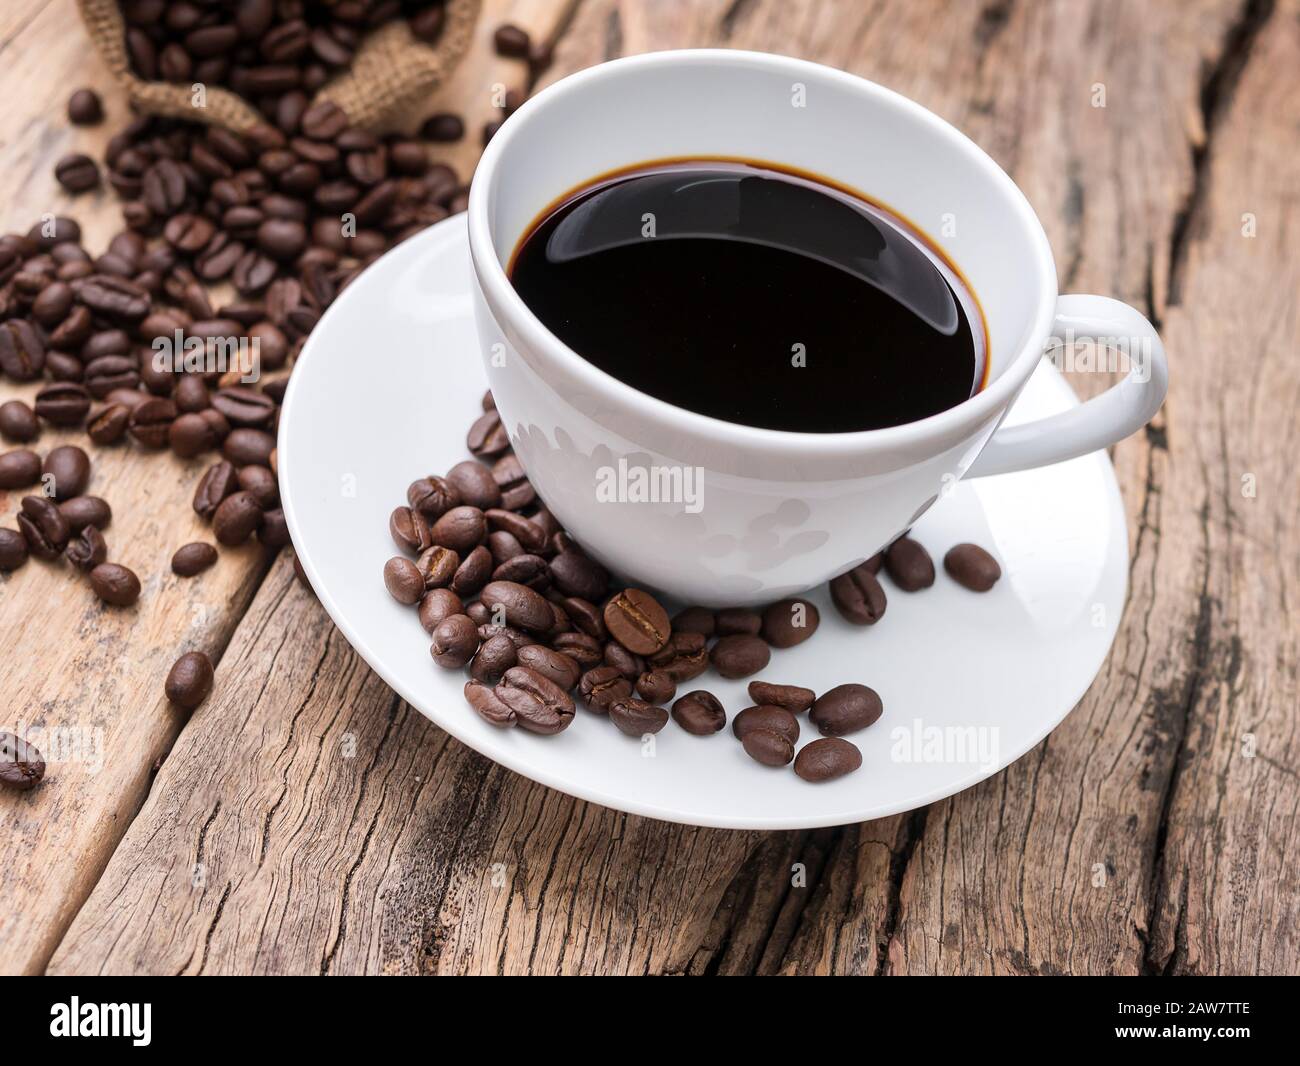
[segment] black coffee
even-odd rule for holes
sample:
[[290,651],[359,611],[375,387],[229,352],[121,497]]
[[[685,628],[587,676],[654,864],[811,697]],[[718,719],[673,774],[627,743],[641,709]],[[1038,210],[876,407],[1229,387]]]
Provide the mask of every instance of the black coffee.
[[734,162],[686,161],[652,164],[597,180],[571,194],[540,220],[521,242],[511,265],[511,280],[525,302],[547,327],[586,360],[635,388],[677,406],[734,423],[799,432],[844,432],[900,425],[941,412],[969,398],[981,385],[984,341],[977,305],[954,271],[902,221],[841,190],[771,167]]

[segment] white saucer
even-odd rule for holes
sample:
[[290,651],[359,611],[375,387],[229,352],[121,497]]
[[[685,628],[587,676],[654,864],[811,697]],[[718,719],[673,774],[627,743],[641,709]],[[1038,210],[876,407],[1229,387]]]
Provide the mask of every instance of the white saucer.
[[[895,814],[941,799],[986,778],[1032,748],[1073,709],[1097,673],[1114,639],[1126,594],[1128,551],[1124,516],[1114,472],[1104,452],[1035,471],[960,483],[918,523],[913,532],[941,566],[934,587],[909,595],[887,584],[888,612],[876,627],[856,628],[841,620],[822,588],[811,595],[821,610],[821,630],[801,647],[775,652],[761,679],[824,690],[849,680],[869,684],[880,693],[886,710],[879,723],[849,738],[863,751],[860,771],[819,786],[749,760],[728,728],[708,739],[689,735],[671,721],[649,747],[581,708],[571,728],[554,738],[494,729],[476,716],[463,700],[464,673],[436,667],[414,611],[394,602],[382,586],[382,564],[397,551],[387,532],[388,517],[416,476],[442,472],[466,456],[464,438],[485,387],[472,318],[464,216],[444,221],[391,251],[350,285],[314,330],[294,372],[280,422],[278,455],[282,498],[294,545],[319,598],[352,645],[389,685],[436,724],[495,761],[550,787],[631,813],[697,825],[772,830],[843,824]],[[979,595],[957,586],[941,569],[942,554],[962,540],[978,543],[998,556],[1005,575],[990,593]],[[1078,403],[1065,381],[1045,362],[1030,381],[1008,422],[1039,418]],[[730,716],[750,704],[743,682],[724,681],[711,671],[682,689],[707,688],[722,700]],[[801,743],[816,736],[803,716]]]

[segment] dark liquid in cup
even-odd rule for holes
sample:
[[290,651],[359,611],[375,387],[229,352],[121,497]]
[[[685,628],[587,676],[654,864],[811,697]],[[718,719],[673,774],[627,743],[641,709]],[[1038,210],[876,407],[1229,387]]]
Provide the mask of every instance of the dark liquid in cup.
[[683,161],[653,164],[603,177],[567,196],[532,228],[515,252],[510,275],[516,290],[542,323],[583,358],[642,392],[691,411],[755,427],[818,433],[866,430],[913,422],[960,404],[981,387],[984,335],[976,302],[952,268],[903,221],[851,194],[801,175],[743,162]]

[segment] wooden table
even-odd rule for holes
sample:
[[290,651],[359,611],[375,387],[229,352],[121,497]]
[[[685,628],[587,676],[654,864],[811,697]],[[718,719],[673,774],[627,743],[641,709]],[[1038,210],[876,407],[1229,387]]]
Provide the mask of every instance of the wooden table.
[[[497,767],[431,725],[372,674],[294,577],[289,552],[269,562],[251,545],[192,582],[175,579],[165,565],[174,547],[203,533],[188,504],[201,464],[119,448],[98,451],[93,489],[115,507],[109,546],[146,584],[137,609],[108,611],[65,572],[38,562],[0,580],[1,728],[63,729],[67,750],[35,792],[0,794],[0,970],[17,972],[296,973],[1276,973],[1300,971],[1300,726],[1300,463],[1300,256],[1300,0],[793,3],[788,0],[489,0],[478,43],[440,102],[484,120],[493,83],[522,84],[522,65],[492,57],[486,38],[507,17],[557,44],[551,79],[611,57],[669,47],[715,45],[787,52],[860,73],[912,96],[967,131],[1013,175],[1045,222],[1067,291],[1108,293],[1135,304],[1160,325],[1173,363],[1169,401],[1153,426],[1113,450],[1131,526],[1131,596],[1112,655],[1082,703],[1044,743],[983,785],[909,815],[835,829],[771,834],[701,830],[635,818],[574,800]],[[76,22],[72,0],[22,0],[0,9],[0,96],[5,100],[0,195],[6,229],[26,228],[44,212],[71,208],[50,177],[53,160],[74,147],[98,152],[125,112]],[[196,647],[218,660],[216,692],[188,722],[165,704],[161,681],[179,652]],[[84,83],[106,90],[111,121],[97,130],[73,130],[59,119],[69,90]],[[119,226],[111,192],[76,201],[93,250]],[[468,176],[478,142],[442,152]],[[18,493],[0,494],[0,522],[11,526]],[[1084,395],[1110,384],[1094,373],[1073,378]],[[35,391],[0,383],[4,397]]]

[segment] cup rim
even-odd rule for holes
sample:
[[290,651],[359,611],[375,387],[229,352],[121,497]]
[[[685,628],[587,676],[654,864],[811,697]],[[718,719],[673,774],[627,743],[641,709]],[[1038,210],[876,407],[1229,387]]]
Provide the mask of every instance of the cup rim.
[[[506,120],[486,146],[472,179],[467,211],[471,265],[494,316],[505,318],[526,344],[541,351],[594,391],[612,395],[625,404],[645,411],[675,432],[745,448],[774,448],[785,454],[844,455],[912,445],[955,433],[967,433],[982,423],[1000,417],[1041,360],[1043,342],[1049,333],[1058,293],[1056,267],[1043,226],[1021,189],[982,148],[951,124],[913,100],[865,78],[817,63],[771,53],[726,49],[681,49],[653,52],[611,60],[566,76],[534,95]],[[1032,269],[1043,284],[1027,339],[1005,368],[979,392],[945,411],[897,426],[832,433],[814,433],[758,427],[730,422],[680,407],[638,390],[584,359],[549,330],[516,292],[496,251],[489,222],[489,207],[501,158],[530,116],[621,70],[671,67],[683,65],[755,66],[783,71],[796,78],[816,76],[877,98],[940,135],[1003,190],[1008,205],[1025,229],[1033,255]]]

